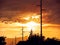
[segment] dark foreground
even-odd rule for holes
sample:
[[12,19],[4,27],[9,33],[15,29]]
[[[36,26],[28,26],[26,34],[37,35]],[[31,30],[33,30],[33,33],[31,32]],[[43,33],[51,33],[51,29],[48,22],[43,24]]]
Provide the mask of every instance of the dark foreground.
[[46,41],[44,36],[41,37],[36,35],[32,35],[34,36],[30,36],[27,41],[20,41],[16,44],[19,45],[60,45],[60,41],[54,38],[50,39],[51,38],[47,38]]
[[[24,41],[20,41],[15,45],[60,45],[60,40],[58,40],[54,38],[50,39],[50,38],[45,39],[45,37],[43,35],[42,37],[35,35],[31,36],[29,36],[28,40]],[[6,45],[5,38],[6,37],[0,37],[0,45]]]

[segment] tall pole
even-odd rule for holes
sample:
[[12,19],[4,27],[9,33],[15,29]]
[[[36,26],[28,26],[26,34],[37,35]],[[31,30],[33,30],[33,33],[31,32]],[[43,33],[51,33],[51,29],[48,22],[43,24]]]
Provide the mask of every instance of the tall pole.
[[16,45],[16,35],[15,37],[15,45]]
[[22,42],[23,40],[23,25],[22,27]]
[[42,0],[40,0],[40,5],[36,5],[40,7],[40,36],[42,39]]
[[40,33],[41,39],[42,37],[42,0],[40,0],[40,22],[41,26],[40,24],[41,29]]
[[40,19],[41,21],[40,20],[41,24],[40,28],[41,26],[41,31],[40,35],[41,39],[40,38],[41,42],[41,45],[43,45],[42,34],[42,0],[40,0]]

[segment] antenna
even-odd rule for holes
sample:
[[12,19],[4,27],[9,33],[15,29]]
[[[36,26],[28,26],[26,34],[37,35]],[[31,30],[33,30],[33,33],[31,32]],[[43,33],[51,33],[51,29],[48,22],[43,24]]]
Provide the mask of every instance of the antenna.
[[22,28],[22,42],[23,40],[23,35],[24,37],[23,32],[23,25]]
[[40,0],[40,5],[38,5],[36,6],[40,6],[40,29],[41,27],[40,33],[40,37],[41,45],[42,45],[42,0]]
[[41,34],[40,32],[41,39],[42,37],[42,0],[40,0],[40,14],[41,22],[40,20],[41,24]]
[[40,28],[41,28],[40,32],[40,36],[42,39],[42,0],[40,0],[40,5],[36,5],[40,7]]

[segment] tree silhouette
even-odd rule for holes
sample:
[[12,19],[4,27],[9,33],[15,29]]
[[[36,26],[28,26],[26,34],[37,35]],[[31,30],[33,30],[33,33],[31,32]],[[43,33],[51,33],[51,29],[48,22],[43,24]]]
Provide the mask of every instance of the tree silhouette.
[[0,45],[6,45],[5,38],[6,37],[0,37]]
[[30,38],[30,35],[27,41],[20,41],[15,45],[60,45],[60,41],[55,39],[56,38],[47,38],[46,40],[44,36],[43,35],[41,39],[41,37],[36,35],[32,35]]

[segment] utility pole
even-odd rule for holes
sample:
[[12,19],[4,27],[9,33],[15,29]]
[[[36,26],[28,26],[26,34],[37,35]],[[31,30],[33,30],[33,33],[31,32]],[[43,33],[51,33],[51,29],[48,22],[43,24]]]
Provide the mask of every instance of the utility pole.
[[41,27],[40,25],[41,29],[41,30],[40,33],[41,31],[40,35],[42,39],[42,0],[40,0],[40,18],[41,22],[40,20]]
[[40,5],[36,5],[40,7],[40,36],[42,39],[42,0],[40,0]]
[[16,45],[16,35],[15,37],[15,45]]
[[36,5],[40,7],[40,42],[41,40],[40,44],[43,45],[43,44],[42,40],[43,42],[42,37],[42,0],[40,0],[40,5]]
[[22,28],[22,42],[23,40],[23,35],[24,37],[23,32],[23,25]]

